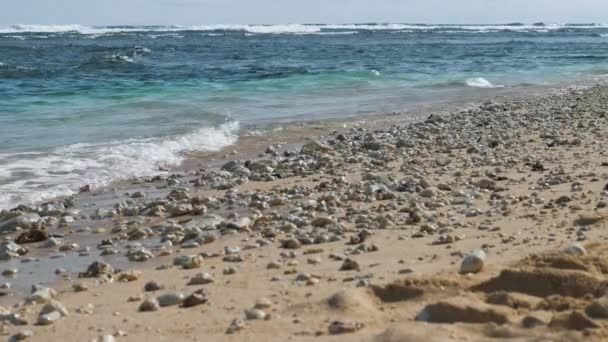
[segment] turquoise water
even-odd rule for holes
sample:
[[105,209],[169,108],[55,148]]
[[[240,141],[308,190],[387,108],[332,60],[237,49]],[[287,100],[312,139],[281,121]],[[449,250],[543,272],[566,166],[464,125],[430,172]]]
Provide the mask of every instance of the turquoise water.
[[187,151],[216,150],[236,142],[239,130],[250,125],[397,111],[422,103],[442,101],[481,89],[518,89],[608,74],[608,27],[596,24],[562,25],[460,25],[360,24],[356,25],[312,25],[156,27],[15,26],[0,28],[0,208],[69,193],[83,184],[104,185],[115,179],[156,173],[160,166],[179,164]]

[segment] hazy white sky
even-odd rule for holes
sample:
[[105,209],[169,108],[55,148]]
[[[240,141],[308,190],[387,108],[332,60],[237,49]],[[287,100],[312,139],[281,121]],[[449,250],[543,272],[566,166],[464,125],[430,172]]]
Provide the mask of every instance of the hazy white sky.
[[494,23],[517,22],[608,22],[608,0],[24,0],[1,0],[0,24],[85,24],[92,25],[115,24],[237,24],[320,23],[384,22],[435,23]]

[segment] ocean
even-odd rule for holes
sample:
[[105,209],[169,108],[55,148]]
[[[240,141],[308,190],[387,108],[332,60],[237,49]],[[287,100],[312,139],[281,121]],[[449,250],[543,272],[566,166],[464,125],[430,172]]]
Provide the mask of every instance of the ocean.
[[550,86],[576,80],[601,79],[608,74],[608,25],[591,24],[424,25],[420,24],[369,24],[319,25],[109,26],[105,27],[21,25],[0,28],[0,209],[74,193],[82,185],[104,186],[114,180],[156,174],[160,167],[181,164],[186,153],[193,151],[215,151],[235,143],[243,129],[277,123],[389,113],[436,101],[445,101],[485,89],[512,89],[525,91],[526,87]]

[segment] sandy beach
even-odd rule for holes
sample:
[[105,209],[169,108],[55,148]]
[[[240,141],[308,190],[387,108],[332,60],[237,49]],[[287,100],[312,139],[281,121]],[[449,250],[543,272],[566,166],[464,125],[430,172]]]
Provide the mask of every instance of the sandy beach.
[[411,116],[396,114],[355,121],[322,121],[314,125],[290,126],[263,136],[242,136],[238,144],[215,153],[193,154],[186,164],[161,176],[133,179],[36,206],[26,205],[0,212],[1,306],[2,335],[10,340],[53,341],[407,341],[602,341],[608,339],[608,162],[605,151],[608,143],[608,85],[568,87],[542,96],[499,97],[471,107]]

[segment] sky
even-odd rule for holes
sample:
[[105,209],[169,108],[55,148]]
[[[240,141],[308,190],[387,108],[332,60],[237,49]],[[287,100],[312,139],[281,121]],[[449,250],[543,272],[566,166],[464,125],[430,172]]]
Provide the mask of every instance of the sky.
[[1,0],[0,25],[25,24],[135,25],[150,24],[166,25],[243,24],[331,23],[391,22],[410,23],[498,23],[519,22],[528,23],[541,21],[547,23],[597,22],[602,23],[608,22],[608,0],[22,0]]

